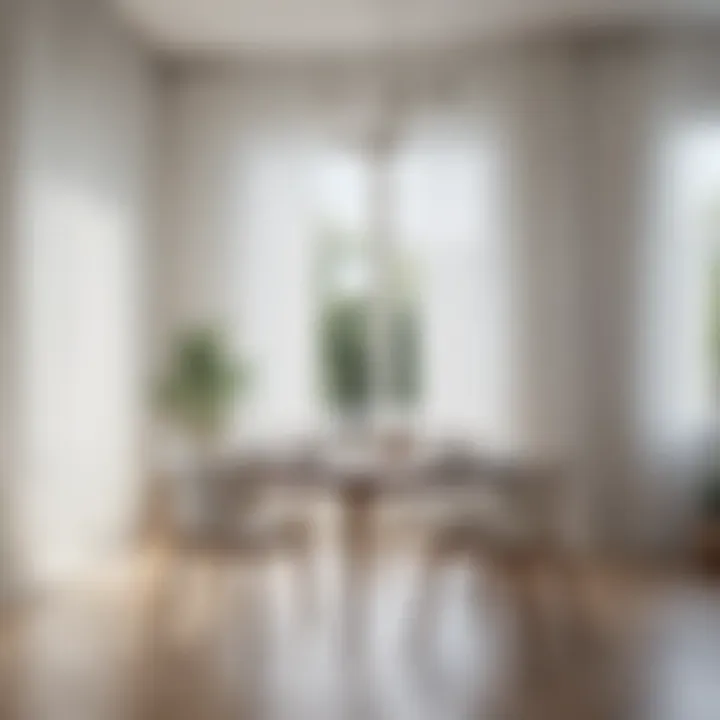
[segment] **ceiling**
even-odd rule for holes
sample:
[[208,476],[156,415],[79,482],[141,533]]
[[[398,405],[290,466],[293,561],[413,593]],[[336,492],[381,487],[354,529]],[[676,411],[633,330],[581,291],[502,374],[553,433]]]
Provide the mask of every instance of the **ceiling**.
[[676,20],[702,20],[714,16],[720,19],[720,2],[716,0],[112,0],[127,19],[154,46],[177,55],[298,52],[359,52],[468,43],[483,37],[575,24],[584,26]]

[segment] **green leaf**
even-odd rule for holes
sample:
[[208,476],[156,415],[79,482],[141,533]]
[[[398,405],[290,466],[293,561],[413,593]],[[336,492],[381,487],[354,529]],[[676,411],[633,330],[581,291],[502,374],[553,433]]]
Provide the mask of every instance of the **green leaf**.
[[205,436],[214,435],[220,431],[235,403],[240,392],[245,388],[247,375],[242,364],[231,352],[222,333],[212,326],[193,328],[181,333],[175,341],[169,362],[165,372],[158,382],[155,399],[157,407],[168,419],[192,434]]

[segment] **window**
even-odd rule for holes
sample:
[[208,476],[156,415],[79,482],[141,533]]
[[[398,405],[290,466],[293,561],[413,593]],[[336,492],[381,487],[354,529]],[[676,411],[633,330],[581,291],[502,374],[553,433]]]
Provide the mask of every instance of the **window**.
[[652,248],[654,261],[649,274],[652,288],[649,361],[648,411],[651,424],[655,429],[659,446],[671,450],[677,446],[692,448],[700,438],[706,438],[718,411],[718,288],[720,252],[720,127],[707,126],[686,127],[671,144],[665,176],[668,180],[662,241]]
[[[420,389],[419,366],[420,362],[418,302],[419,278],[410,253],[388,241],[382,252],[377,252],[369,223],[368,192],[368,165],[362,157],[328,152],[318,167],[318,227],[316,251],[316,288],[318,304],[318,338],[324,401],[330,410],[343,416],[361,420],[377,414],[379,407],[396,412],[408,411],[419,401]],[[384,317],[384,332],[378,332],[378,319]],[[378,369],[378,362],[386,363],[384,369]],[[381,292],[379,277],[384,279]]]
[[248,143],[243,160],[241,216],[244,220],[232,266],[240,269],[232,291],[237,300],[236,340],[251,366],[252,382],[238,419],[238,437],[274,440],[279,434],[306,437],[335,419],[416,429],[422,436],[461,437],[504,449],[512,443],[510,326],[509,305],[509,254],[498,222],[497,169],[485,139],[470,118],[462,127],[435,122],[409,126],[386,156],[379,158],[352,147],[321,145],[303,136]]
[[[323,394],[327,407],[343,416],[412,426],[432,435],[476,438],[490,445],[506,447],[511,443],[510,378],[509,254],[502,240],[498,220],[496,169],[482,139],[472,126],[463,129],[435,123],[410,128],[385,157],[378,158],[360,153],[326,152],[317,168],[316,290],[318,301],[318,337]],[[371,207],[373,201],[384,207]]]

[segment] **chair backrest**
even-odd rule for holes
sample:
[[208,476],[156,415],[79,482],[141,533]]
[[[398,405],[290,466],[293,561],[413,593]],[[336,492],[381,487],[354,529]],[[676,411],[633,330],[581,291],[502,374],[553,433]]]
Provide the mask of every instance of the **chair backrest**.
[[236,523],[239,514],[251,513],[260,501],[263,488],[268,475],[268,469],[263,461],[257,458],[243,458],[222,464],[215,473],[213,485],[213,525],[218,529],[224,530]]
[[450,447],[443,450],[437,455],[426,462],[422,470],[423,482],[431,486],[449,486],[460,484],[471,483],[479,479],[483,469],[478,457],[462,447]]

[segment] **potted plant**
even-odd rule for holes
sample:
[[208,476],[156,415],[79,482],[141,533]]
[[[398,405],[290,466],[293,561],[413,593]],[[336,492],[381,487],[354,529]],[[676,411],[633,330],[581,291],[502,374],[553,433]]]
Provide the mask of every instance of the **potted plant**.
[[330,299],[323,310],[321,326],[322,336],[322,357],[324,365],[323,372],[328,400],[331,406],[338,414],[345,429],[359,429],[365,425],[370,403],[370,372],[371,360],[368,342],[368,332],[370,305],[366,297],[347,297]]
[[198,530],[207,525],[215,510],[213,481],[214,477],[212,470],[227,422],[246,383],[246,373],[238,358],[231,352],[222,333],[212,325],[188,329],[178,335],[164,372],[159,380],[156,398],[158,409],[182,440],[185,458],[181,473],[179,505],[175,506],[181,516],[180,521],[193,530]]

